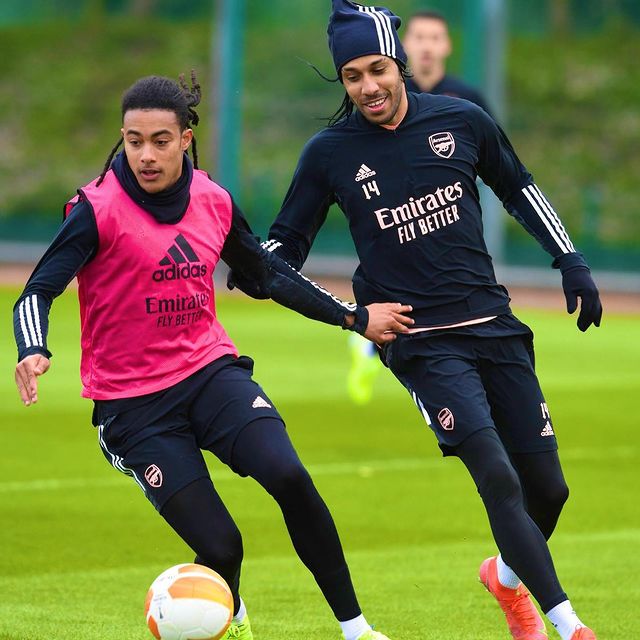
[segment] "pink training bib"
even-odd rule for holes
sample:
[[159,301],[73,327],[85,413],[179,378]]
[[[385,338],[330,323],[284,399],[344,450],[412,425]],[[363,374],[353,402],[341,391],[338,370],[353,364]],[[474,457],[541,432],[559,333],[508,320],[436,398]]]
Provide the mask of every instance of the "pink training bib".
[[[81,321],[81,375],[84,397],[101,400],[138,396],[168,388],[225,354],[238,354],[235,346],[216,317],[213,273],[231,225],[231,200],[228,193],[209,179],[205,172],[194,169],[187,211],[178,224],[161,224],[131,199],[110,169],[98,188],[95,180],[80,191],[93,208],[98,229],[99,245],[97,254],[78,274]],[[77,196],[67,204],[67,214],[78,200]]]

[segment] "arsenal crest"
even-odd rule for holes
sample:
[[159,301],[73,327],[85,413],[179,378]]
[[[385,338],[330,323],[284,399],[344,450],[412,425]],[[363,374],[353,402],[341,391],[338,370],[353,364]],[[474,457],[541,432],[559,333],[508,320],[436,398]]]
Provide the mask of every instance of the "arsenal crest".
[[154,464],[150,464],[145,471],[145,478],[148,483],[151,487],[157,488],[162,486],[163,481],[163,477],[162,472],[158,466]]
[[449,431],[454,429],[454,425],[455,423],[453,414],[449,408],[443,408],[438,414],[438,420],[440,424],[443,429]]
[[428,139],[431,149],[439,156],[446,159],[451,157],[453,155],[455,148],[455,140],[450,132],[442,132],[430,135]]

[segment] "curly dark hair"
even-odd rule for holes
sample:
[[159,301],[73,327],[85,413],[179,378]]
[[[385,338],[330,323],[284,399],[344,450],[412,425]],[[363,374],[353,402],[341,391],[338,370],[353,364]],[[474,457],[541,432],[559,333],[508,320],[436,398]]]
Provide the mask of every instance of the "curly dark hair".
[[[179,84],[169,78],[161,76],[150,76],[142,78],[132,85],[123,95],[121,105],[121,111],[123,119],[126,112],[137,109],[159,109],[172,111],[176,114],[181,131],[199,123],[199,117],[195,109],[201,99],[201,87],[197,81],[195,72],[191,70],[191,88],[185,81],[183,73],[179,77]],[[109,169],[114,156],[123,142],[121,136],[117,143],[110,152],[96,185],[100,185]],[[192,140],[192,149],[194,168],[198,169],[198,159],[195,136]]]

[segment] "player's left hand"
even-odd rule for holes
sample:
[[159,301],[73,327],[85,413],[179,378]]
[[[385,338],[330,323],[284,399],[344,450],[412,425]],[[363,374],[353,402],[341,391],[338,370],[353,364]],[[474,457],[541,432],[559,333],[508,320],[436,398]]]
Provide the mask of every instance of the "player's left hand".
[[577,325],[580,330],[585,332],[591,324],[599,328],[603,311],[597,287],[591,275],[589,268],[585,266],[576,266],[562,272],[562,284],[566,300],[568,313],[572,314],[577,310],[579,296],[581,300],[580,309],[577,321]]
[[415,321],[405,314],[412,311],[411,305],[403,305],[399,303],[374,303],[366,306],[369,314],[369,319],[364,336],[368,339],[377,344],[381,345],[395,340],[398,333],[407,333]]

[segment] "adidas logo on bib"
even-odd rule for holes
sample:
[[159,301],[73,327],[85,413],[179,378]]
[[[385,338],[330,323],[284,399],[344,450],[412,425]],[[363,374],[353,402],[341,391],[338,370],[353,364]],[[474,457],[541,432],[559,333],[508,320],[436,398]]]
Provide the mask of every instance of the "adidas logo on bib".
[[265,399],[260,396],[257,396],[252,405],[252,408],[272,408],[272,407]]
[[180,234],[174,238],[174,242],[167,251],[167,255],[160,260],[159,264],[161,268],[153,272],[152,279],[156,282],[160,282],[202,277],[206,276],[207,270],[207,266],[201,263],[197,255],[192,247],[181,233]]

